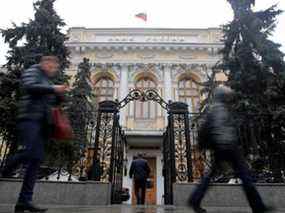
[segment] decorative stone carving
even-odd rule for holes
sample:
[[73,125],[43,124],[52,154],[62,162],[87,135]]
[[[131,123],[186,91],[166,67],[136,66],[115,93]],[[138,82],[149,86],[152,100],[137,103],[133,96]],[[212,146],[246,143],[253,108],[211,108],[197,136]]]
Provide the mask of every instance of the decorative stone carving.
[[108,59],[112,58],[114,54],[110,51],[98,51],[100,52],[96,52],[95,56],[100,59]]
[[150,63],[146,64],[138,63],[132,66],[129,72],[129,81],[133,82],[135,80],[135,76],[139,74],[140,73],[150,73],[150,75],[154,75],[158,81],[163,81],[163,71],[160,64],[154,64]]
[[194,54],[188,53],[183,53],[185,54],[180,54],[177,56],[181,59],[187,59],[185,60],[191,59],[195,59],[196,57],[192,55]]
[[190,73],[188,74],[193,74],[198,76],[200,80],[204,80],[205,78],[205,74],[209,69],[209,67],[205,64],[191,64],[189,65],[185,64],[182,64],[178,65],[173,65],[172,70],[172,79],[177,79],[181,74]]
[[81,40],[81,34],[82,36],[81,32],[73,32],[69,34],[69,41],[67,42],[80,42]]
[[83,41],[88,42],[117,43],[115,42],[126,43],[183,43],[209,43],[216,42],[220,43],[220,39],[222,38],[222,33],[220,29],[206,29],[202,30],[196,29],[171,29],[167,30],[155,29],[104,29],[106,30],[98,29],[74,28],[69,29],[69,36],[70,38],[68,42],[78,42]]
[[139,53],[137,54],[139,58],[146,59],[152,59],[156,57],[156,54],[152,52],[147,52],[143,51],[145,52]]
[[103,73],[105,72],[110,74],[115,77],[116,80],[119,80],[121,75],[120,68],[121,70],[121,66],[117,64],[110,64],[93,63],[92,66],[93,67],[92,70],[93,71],[95,75],[100,72]]

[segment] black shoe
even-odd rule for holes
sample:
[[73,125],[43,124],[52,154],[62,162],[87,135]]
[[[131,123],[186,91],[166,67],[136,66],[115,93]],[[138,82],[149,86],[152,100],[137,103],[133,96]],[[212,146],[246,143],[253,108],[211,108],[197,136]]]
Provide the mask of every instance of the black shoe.
[[191,209],[192,208],[195,213],[207,213],[206,209],[203,209],[200,205],[196,204],[190,199],[189,198],[188,205]]
[[264,209],[256,211],[253,211],[253,213],[266,213],[270,212],[275,211],[275,208],[274,207],[270,207],[268,206],[264,208]]
[[0,178],[8,178],[5,176],[7,176],[4,171],[4,169],[1,169],[0,172]]
[[43,208],[41,208],[36,206],[31,203],[22,203],[20,202],[16,204],[15,209],[15,213],[24,213],[25,211],[32,212],[38,212],[42,213],[47,211],[49,209]]
[[199,206],[191,206],[191,207],[195,213],[207,213],[207,211]]
[[14,172],[10,172],[5,168],[4,168],[0,170],[0,178],[12,178],[14,174],[12,173]]

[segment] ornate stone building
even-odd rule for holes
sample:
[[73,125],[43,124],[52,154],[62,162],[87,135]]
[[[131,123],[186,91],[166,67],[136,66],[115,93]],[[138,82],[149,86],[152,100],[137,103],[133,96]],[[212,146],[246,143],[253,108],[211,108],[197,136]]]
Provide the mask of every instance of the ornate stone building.
[[[71,58],[72,64],[69,71],[70,75],[75,75],[77,67],[84,57],[89,58],[93,66],[92,83],[97,101],[123,99],[127,96],[130,91],[136,88],[143,90],[152,88],[157,90],[163,99],[167,101],[180,101],[189,104],[189,112],[197,112],[201,98],[200,92],[201,88],[197,82],[205,81],[213,66],[219,59],[218,51],[223,47],[220,41],[222,35],[220,30],[215,28],[207,29],[102,29],[70,28],[69,33],[69,40],[67,44],[71,51]],[[138,152],[144,152],[153,170],[151,176],[154,184],[152,188],[148,190],[147,199],[149,204],[163,204],[163,198],[162,151],[162,135],[167,124],[167,113],[158,103],[134,101],[129,104],[120,111],[121,125],[126,132],[128,145],[126,153],[125,168],[129,168],[131,162]],[[123,186],[132,190],[132,182],[126,174],[123,182]]]

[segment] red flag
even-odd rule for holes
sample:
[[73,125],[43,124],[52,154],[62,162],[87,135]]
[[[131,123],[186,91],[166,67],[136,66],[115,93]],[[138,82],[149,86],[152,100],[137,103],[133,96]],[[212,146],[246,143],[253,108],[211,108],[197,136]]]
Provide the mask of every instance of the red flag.
[[139,13],[135,15],[135,17],[141,19],[146,22],[147,20],[147,14],[145,13]]

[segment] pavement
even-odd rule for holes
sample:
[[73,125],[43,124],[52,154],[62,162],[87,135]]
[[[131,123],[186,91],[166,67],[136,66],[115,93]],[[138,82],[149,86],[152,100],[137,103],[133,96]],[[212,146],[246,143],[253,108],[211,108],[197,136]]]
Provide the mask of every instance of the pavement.
[[[193,211],[187,208],[180,207],[166,206],[138,206],[118,205],[114,205],[112,206],[90,206],[86,207],[70,206],[50,206],[48,213],[193,213]],[[208,213],[251,213],[250,209],[246,208],[235,207],[227,208],[216,207],[207,208]],[[13,213],[13,206],[9,205],[0,205],[0,213]],[[285,213],[285,209],[281,210],[275,211],[272,213]]]

